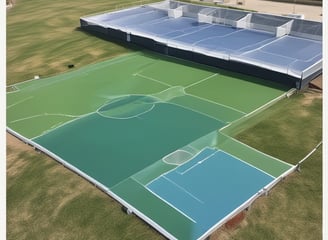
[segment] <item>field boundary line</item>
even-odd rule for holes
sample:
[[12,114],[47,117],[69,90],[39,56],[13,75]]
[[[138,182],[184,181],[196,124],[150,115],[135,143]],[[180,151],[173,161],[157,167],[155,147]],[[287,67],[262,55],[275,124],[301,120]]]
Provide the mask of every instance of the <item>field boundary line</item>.
[[154,78],[146,76],[140,73],[135,73],[134,76],[138,76],[142,78],[156,82],[171,88],[172,87],[173,87],[172,85],[168,84]]
[[158,198],[162,201],[169,205],[171,207],[178,212],[194,223],[197,223],[197,221],[192,218],[185,213],[174,205],[169,202],[153,191],[146,186],[146,189],[152,194]]
[[218,75],[220,74],[216,73],[214,74],[213,74],[196,82],[189,85],[185,87],[184,86],[184,90],[191,87],[195,85],[197,85],[205,81]]
[[[177,171],[178,174],[183,175],[188,172],[192,170],[192,169],[196,167],[200,164],[201,164],[209,159],[215,155],[217,151],[213,153],[208,156],[207,156],[194,164],[190,167],[184,171],[182,172]],[[197,155],[195,156],[191,159],[190,160],[194,159]]]
[[26,101],[31,99],[35,97],[34,96],[30,96],[21,100],[6,107],[7,110],[10,109],[10,108],[15,106]]
[[205,113],[203,113],[197,110],[181,105],[171,102],[166,102],[163,104],[169,104],[177,106],[193,112],[197,113],[217,121],[224,124],[224,125],[228,124],[225,122],[220,119],[218,119]]
[[310,151],[304,158],[297,163],[297,166],[300,167],[300,165],[312,155],[318,148],[322,145],[323,141],[320,141],[315,147],[315,148]]
[[261,106],[252,111],[244,116],[245,117],[249,117],[249,116],[254,114],[258,112],[263,109],[265,109],[272,105],[273,103],[277,102],[282,99],[287,97],[287,94],[295,88],[290,89],[289,91],[285,92],[277,97],[273,99]]
[[266,153],[260,151],[240,141],[234,138],[229,136],[226,134],[220,131],[222,130],[220,128],[219,133],[221,134],[229,139],[234,141],[246,147],[247,147],[252,150],[266,156],[282,163],[288,165],[292,167],[296,166],[294,165],[277,158]]
[[199,96],[188,93],[185,94],[199,99],[200,99],[204,101],[210,102],[210,103],[224,107],[232,110],[236,112],[238,112],[244,115],[246,115],[248,114],[244,112],[235,108],[231,107],[230,106],[218,103],[212,100],[207,99]]
[[14,123],[30,119],[37,117],[48,116],[60,116],[67,117],[76,118],[80,116],[76,115],[78,116],[66,114],[56,114],[42,113],[44,114],[39,114],[23,118],[14,120],[9,123]]
[[274,179],[278,178],[274,176],[259,168],[255,166],[250,163],[247,162],[232,154],[220,149],[219,151],[220,151],[232,157],[248,166],[257,170],[261,172],[266,175],[270,176],[270,177]]
[[77,117],[76,118],[69,121],[65,122],[61,125],[57,126],[56,128],[50,129],[44,131],[40,134],[30,139],[32,140],[43,136],[44,135],[56,130],[57,129],[66,125],[73,123],[73,122],[78,120],[84,117],[90,116],[91,115],[96,113],[94,112],[89,112],[91,113],[84,114]]
[[204,202],[202,200],[195,196],[184,188],[171,179],[164,175],[163,176],[164,180],[165,179],[180,189],[194,199],[198,202],[202,204],[204,204]]

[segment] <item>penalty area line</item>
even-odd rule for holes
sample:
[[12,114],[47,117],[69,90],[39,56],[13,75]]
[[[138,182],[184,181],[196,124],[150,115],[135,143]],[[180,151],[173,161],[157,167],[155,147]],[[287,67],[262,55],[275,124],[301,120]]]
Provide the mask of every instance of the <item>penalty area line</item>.
[[162,177],[165,179],[169,182],[175,186],[183,192],[185,193],[194,199],[198,202],[202,204],[204,204],[204,202],[195,196],[191,193],[181,186],[179,185],[175,182],[169,178],[165,176]]
[[19,101],[8,106],[7,105],[7,109],[8,109],[17,105],[31,99],[35,97],[34,96],[30,96],[30,97],[25,98]]
[[194,97],[207,102],[220,106],[226,108],[230,109],[243,115],[246,115],[247,113],[237,109],[224,104],[219,103],[212,100],[201,97],[200,96],[188,93],[185,94],[188,95],[192,97]]
[[199,84],[205,81],[218,75],[218,73],[214,73],[216,74],[213,74],[196,82],[191,84],[184,88],[184,90],[191,87]]
[[197,221],[193,219],[193,218],[189,216],[180,209],[178,208],[174,205],[159,195],[153,191],[148,187],[146,185],[146,189],[155,196],[159,199],[164,202],[170,206],[175,210],[184,216],[191,221],[195,223],[197,223]]
[[140,73],[136,73],[132,75],[136,76],[149,80],[159,83],[168,87],[172,87],[172,85],[165,83],[154,78],[146,76]]

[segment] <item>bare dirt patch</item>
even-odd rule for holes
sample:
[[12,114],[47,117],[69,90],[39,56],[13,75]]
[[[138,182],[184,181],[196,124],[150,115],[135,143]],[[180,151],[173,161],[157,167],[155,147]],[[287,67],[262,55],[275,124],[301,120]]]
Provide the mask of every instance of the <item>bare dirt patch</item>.
[[55,207],[53,212],[52,217],[56,218],[59,213],[60,213],[61,209],[74,199],[78,197],[83,193],[87,192],[89,196],[95,196],[99,195],[99,191],[93,185],[88,182],[84,180],[79,176],[73,173],[59,164],[48,170],[48,174],[49,178],[55,178],[55,176],[61,176],[66,179],[65,185],[60,188],[50,188],[47,192],[47,196],[54,196],[59,195],[61,196],[59,204]]
[[302,106],[303,107],[298,109],[298,113],[300,117],[307,117],[311,114],[309,108],[313,103],[316,100],[322,100],[322,92],[314,89],[309,89],[303,92],[304,97],[300,102]]
[[304,92],[304,96],[305,96],[303,100],[302,101],[302,105],[304,106],[308,106],[312,104],[315,99],[322,99],[322,92],[320,92],[313,90],[306,90],[308,91]]
[[11,149],[15,151],[25,151],[34,152],[34,149],[30,146],[29,145],[24,143],[20,140],[15,137],[7,132],[6,134],[6,138],[7,146]]
[[28,152],[32,153],[34,150],[32,147],[27,144],[24,143],[15,137],[8,133],[6,133],[7,151],[7,168],[6,172],[8,177],[14,176],[20,173],[28,164],[28,162],[21,159],[20,158],[19,156],[21,152]]
[[7,171],[7,176],[10,177],[14,176],[18,174],[28,165],[26,161],[22,161],[21,158],[20,160],[16,154],[9,154],[11,155],[7,156],[7,168],[6,173]]
[[246,214],[245,215],[245,211],[243,211],[241,212],[227,222],[225,223],[225,227],[228,229],[234,229],[239,225],[240,225],[243,220],[244,219]]

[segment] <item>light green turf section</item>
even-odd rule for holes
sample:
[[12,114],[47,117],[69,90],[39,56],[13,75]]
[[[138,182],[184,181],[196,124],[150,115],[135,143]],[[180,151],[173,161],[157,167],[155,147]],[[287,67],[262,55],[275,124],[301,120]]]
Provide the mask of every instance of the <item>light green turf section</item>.
[[223,121],[227,123],[229,123],[238,119],[245,115],[244,114],[220,104],[208,101],[203,100],[194,96],[188,95],[184,95],[186,96],[177,97],[171,100],[170,102],[186,107],[191,108],[204,114]]
[[50,129],[50,128],[95,111],[102,106],[118,95],[135,94],[153,94],[164,90],[168,87],[158,82],[157,82],[134,75],[149,64],[151,64],[153,60],[140,54],[133,54],[85,67],[78,70],[50,78],[31,81],[15,85],[19,90],[7,94],[7,126],[27,137],[32,138],[37,136]]
[[228,136],[218,133],[218,140],[217,147],[222,150],[229,153],[246,162],[268,173],[275,177],[278,177],[292,167],[292,165],[286,163],[274,158],[248,146]]
[[132,178],[136,181],[143,185],[145,185],[147,184],[154,179],[163,174],[173,169],[174,168],[178,166],[174,165],[168,164],[165,163],[161,160],[160,160],[145,168],[139,172],[133,175]]
[[195,85],[185,88],[186,92],[221,104],[244,113],[248,113],[260,107],[271,100],[279,96],[288,90],[287,88],[277,84],[272,83],[269,84],[262,80],[247,76],[219,70],[219,74],[210,78],[207,80]]
[[169,86],[179,86],[186,87],[208,78],[217,74],[213,71],[216,69],[204,68],[205,67],[200,68],[200,65],[187,61],[170,58],[164,56],[157,59],[157,61],[150,65],[149,65],[139,72],[138,71],[138,75],[148,78],[153,78],[166,84]]
[[63,124],[73,120],[77,118],[73,117],[57,115],[49,115],[46,114],[42,115],[38,115],[29,117],[31,118],[21,119],[11,122],[10,126],[13,130],[14,128],[16,132],[20,133],[24,133],[24,136],[32,136],[44,134],[48,131],[54,130],[56,128],[62,125]]
[[173,86],[163,91],[152,95],[154,97],[162,101],[166,101],[167,102],[174,98],[181,96],[185,96],[184,88],[180,86]]
[[228,123],[240,117],[247,112],[252,111],[281,94],[285,89],[261,85],[262,81],[242,75],[237,74],[159,55],[144,53],[134,53],[96,64],[87,66],[81,69],[49,78],[29,81],[11,86],[17,90],[7,94],[7,126],[29,138],[35,137],[66,122],[96,111],[100,108],[119,96],[131,94],[138,94],[151,95],[163,101],[170,101],[175,104],[194,110]]
[[164,228],[170,231],[170,233],[179,239],[196,239],[198,231],[199,226],[187,218],[175,209],[159,199],[143,186],[138,183],[132,179],[128,178],[112,189],[113,192],[126,200],[130,204],[136,208],[148,217],[159,224]]

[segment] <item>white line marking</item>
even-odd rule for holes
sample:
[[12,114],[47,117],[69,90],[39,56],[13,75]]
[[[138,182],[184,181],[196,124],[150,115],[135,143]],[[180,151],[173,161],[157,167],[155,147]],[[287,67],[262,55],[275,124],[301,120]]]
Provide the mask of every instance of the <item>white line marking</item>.
[[192,84],[191,84],[188,86],[183,89],[185,89],[189,88],[193,86],[201,83],[205,81],[218,75],[218,73],[214,73],[216,74],[213,74],[196,82]]
[[[156,96],[156,95],[160,95],[165,92],[171,90],[169,89],[180,87],[178,86],[172,86],[172,87],[162,90],[162,91],[151,94],[149,95],[157,99],[159,99],[159,101],[163,101],[157,97]],[[184,95],[185,93],[183,88],[183,90]]]
[[30,119],[38,117],[47,116],[61,116],[75,118],[80,116],[69,115],[63,114],[56,114],[42,113],[44,114],[40,114],[27,117],[19,119],[14,120],[9,123],[14,123]]
[[154,104],[152,104],[151,108],[146,110],[146,111],[139,113],[138,114],[127,117],[116,117],[108,116],[103,114],[97,110],[96,113],[100,115],[102,117],[111,119],[124,120],[135,118],[138,118],[143,119],[139,116],[141,116],[151,111],[156,107],[156,103]]
[[164,104],[169,104],[177,106],[188,110],[194,112],[198,114],[200,114],[207,117],[215,120],[226,125],[226,122],[223,121],[207,114],[196,110],[185,106],[184,105],[180,105],[172,102],[167,102]]
[[[178,149],[166,155],[161,159],[164,163],[171,165],[178,165],[178,166],[188,161],[194,157],[194,154],[191,153],[183,149]],[[182,163],[172,163],[165,160],[166,159],[171,156],[178,153],[178,152],[182,152],[186,153],[190,155],[190,157]]]
[[306,160],[319,148],[322,143],[322,141],[320,141],[311,152],[310,152],[302,159],[296,164],[299,165],[301,164]]
[[194,199],[198,202],[202,204],[204,204],[204,202],[185,189],[181,186],[179,185],[175,182],[165,176],[162,177],[174,185],[188,195]]
[[251,112],[244,116],[245,117],[247,117],[263,109],[267,109],[267,107],[271,106],[272,103],[276,103],[275,102],[280,100],[286,97],[287,92],[284,92],[284,93],[273,99],[265,103]]
[[191,221],[195,223],[197,223],[197,221],[192,218],[172,204],[157,194],[147,187],[146,188],[146,189],[162,201],[164,202],[180,213]]
[[195,148],[195,147],[189,144],[185,147],[188,147],[192,149],[193,150],[197,151],[198,153],[196,154],[198,154],[200,150]]
[[213,39],[217,38],[219,39],[215,42],[217,42],[223,38],[225,38],[226,37],[234,34],[237,33],[244,31],[246,30],[244,29],[238,29],[238,30],[222,35],[217,35],[205,38],[206,39],[201,38],[203,39],[197,41],[193,43],[192,42],[192,46],[197,46],[199,43],[207,41]]
[[169,87],[173,87],[172,85],[165,83],[151,77],[149,77],[139,73],[136,73],[133,75],[137,76],[150,80],[161,84]]
[[216,102],[202,97],[188,93],[185,94],[202,100],[205,101],[212,103],[216,105],[222,106],[223,107],[228,108],[232,110],[240,113],[244,115],[248,114],[244,112],[235,108],[222,104]]
[[[181,174],[179,175],[184,175],[186,173],[190,171],[194,168],[198,166],[198,165],[203,163],[205,161],[209,159],[214,156],[217,152],[217,151],[213,153],[201,160],[195,164],[193,165],[189,168],[182,172],[177,171],[177,173]],[[194,158],[197,157],[196,155]]]
[[241,162],[251,167],[252,168],[253,168],[273,178],[274,179],[275,179],[277,178],[272,175],[257,167],[241,159],[240,158],[233,155],[229,153],[222,150],[218,150],[228,155]]
[[171,39],[172,40],[176,40],[174,39],[182,37],[184,36],[193,34],[199,32],[208,28],[214,27],[213,26],[212,24],[208,24],[208,26],[203,25],[205,26],[204,27],[198,28],[191,32],[187,32],[181,35],[179,35],[168,40],[170,44]]
[[[141,182],[135,177],[134,178],[135,173],[134,175],[130,176],[131,179],[136,182],[140,185],[144,187],[145,187],[145,184]],[[121,183],[125,180],[127,179],[124,179],[124,180],[115,185],[114,186],[114,187]],[[114,188],[112,187],[111,187],[112,189]]]
[[51,126],[50,129],[53,129],[58,127],[64,123],[62,122],[58,122],[60,123],[57,123]]
[[228,138],[228,139],[238,143],[239,144],[240,144],[256,152],[266,156],[272,159],[273,160],[275,160],[287,165],[292,166],[290,167],[295,166],[291,164],[277,158],[265,153],[258,150],[238,140],[231,137],[224,133],[220,130],[219,133]]
[[84,114],[76,117],[76,118],[66,122],[59,126],[52,129],[49,129],[43,132],[39,135],[35,136],[36,137],[31,138],[32,141],[37,138],[56,130],[57,129],[64,126],[69,124],[84,117],[86,117],[95,113],[96,112],[89,112],[91,113]]
[[19,104],[31,99],[35,97],[33,96],[29,96],[31,97],[28,97],[17,102],[8,106],[7,105],[7,109],[8,109]]

